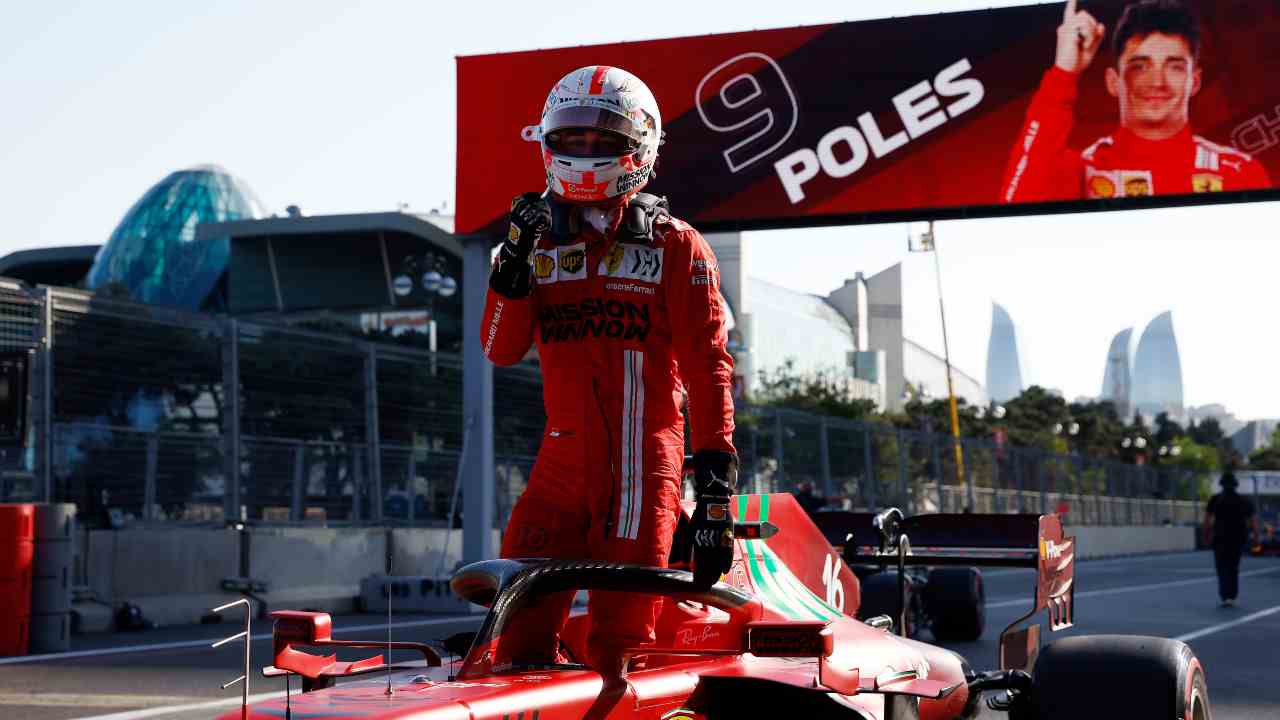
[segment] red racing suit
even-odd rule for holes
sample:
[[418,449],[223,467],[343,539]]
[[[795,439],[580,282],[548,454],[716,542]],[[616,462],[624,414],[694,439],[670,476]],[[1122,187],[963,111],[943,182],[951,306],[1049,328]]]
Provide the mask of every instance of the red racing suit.
[[[617,241],[620,213],[616,210],[607,237],[584,221],[580,235],[557,243],[544,236],[532,254],[533,290],[528,298],[513,299],[488,290],[481,335],[485,355],[499,366],[519,362],[535,341],[540,359],[547,424],[529,483],[513,510],[501,547],[501,556],[603,560],[666,567],[676,525],[685,445],[681,404],[687,390],[693,449],[733,451],[732,361],[726,350],[726,319],[715,258],[703,236],[687,224],[661,212],[655,217],[652,241],[639,243]],[[591,661],[652,640],[660,598],[596,591],[589,600]],[[497,661],[546,662],[556,654],[558,633],[568,613],[571,596],[563,593],[527,610],[500,642]]]
[[1047,71],[1028,111],[1022,132],[1012,151],[999,198],[1002,203],[1033,202],[1228,191],[1268,188],[1272,186],[1263,166],[1246,153],[1214,143],[1192,134],[1189,128],[1168,139],[1158,141],[1144,140],[1122,126],[1112,135],[1102,137],[1083,152],[1066,148],[1073,125],[1079,75],[1054,67]]

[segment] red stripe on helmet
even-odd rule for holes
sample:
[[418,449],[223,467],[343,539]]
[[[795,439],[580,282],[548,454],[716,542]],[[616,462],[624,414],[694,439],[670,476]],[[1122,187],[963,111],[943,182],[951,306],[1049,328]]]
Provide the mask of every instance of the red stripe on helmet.
[[594,95],[603,93],[605,73],[612,68],[608,66],[597,66],[594,72],[590,85],[589,94]]

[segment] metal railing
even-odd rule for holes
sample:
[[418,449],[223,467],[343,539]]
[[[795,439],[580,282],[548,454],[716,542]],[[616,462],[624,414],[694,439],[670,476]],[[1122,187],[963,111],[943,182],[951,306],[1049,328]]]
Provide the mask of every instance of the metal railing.
[[[0,500],[48,498],[79,503],[86,524],[227,522],[444,525],[461,509],[455,486],[462,440],[462,358],[304,330],[278,323],[209,316],[103,298],[79,290],[27,286],[0,278],[0,352],[29,354],[32,359],[30,429],[22,453],[10,453],[0,476]],[[836,504],[867,509],[895,504],[914,512],[1066,510],[1073,521],[1100,523],[1194,523],[1204,479],[1174,467],[1141,467],[1091,458],[996,445],[985,439],[965,438],[965,477],[956,481],[950,436],[768,407],[739,406],[734,438],[741,460],[741,489],[753,492],[795,492],[806,484]],[[502,526],[528,480],[545,422],[537,367],[495,368],[495,442],[496,524]]]

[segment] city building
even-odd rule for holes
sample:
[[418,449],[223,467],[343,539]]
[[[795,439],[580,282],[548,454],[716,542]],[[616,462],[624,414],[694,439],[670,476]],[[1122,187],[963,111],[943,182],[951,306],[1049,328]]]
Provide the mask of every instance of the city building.
[[1176,421],[1183,422],[1184,412],[1182,375],[1179,352],[1171,312],[1167,311],[1157,316],[1147,325],[1138,343],[1133,365],[1131,400],[1135,411],[1150,419],[1163,412]]
[[1114,402],[1118,417],[1126,419],[1131,416],[1132,363],[1131,358],[1132,328],[1126,328],[1115,335],[1108,349],[1100,399]]
[[206,165],[173,172],[147,190],[126,214],[104,244],[24,250],[0,258],[0,274],[32,283],[64,286],[81,285],[98,293],[187,310],[248,317],[274,316],[291,322],[338,323],[355,329],[436,333],[440,349],[457,349],[461,340],[461,249],[452,235],[452,218],[443,215],[394,212],[307,216],[292,206],[285,217],[269,216],[248,184],[218,166]]
[[1188,425],[1193,422],[1199,424],[1211,419],[1217,422],[1225,435],[1230,436],[1243,429],[1246,423],[1238,418],[1223,405],[1214,403],[1201,406],[1188,407],[1185,412]]
[[999,303],[993,303],[992,323],[988,346],[986,373],[986,387],[991,399],[996,402],[1004,402],[1020,395],[1024,388],[1016,329],[1009,313]]
[[199,224],[265,217],[263,206],[246,184],[218,166],[205,165],[173,172],[146,191],[128,211],[99,251],[85,279],[85,287],[94,291],[109,290],[141,302],[198,311],[205,306],[228,262],[228,247],[223,243],[196,242],[196,231]]
[[1280,420],[1270,419],[1260,419],[1247,422],[1239,429],[1228,435],[1233,448],[1244,458],[1248,458],[1249,454],[1255,451],[1269,446]]
[[[874,400],[881,409],[900,411],[908,398],[908,386],[936,399],[947,396],[946,365],[944,358],[915,341],[904,337],[901,265],[894,265],[870,277],[860,272],[826,296],[797,292],[747,275],[745,250],[739,233],[707,235],[720,267],[722,292],[733,315],[735,326],[730,332],[730,342],[735,361],[736,383],[749,393],[760,389],[760,376],[790,364],[801,375],[820,375],[843,386],[851,397]],[[952,377],[956,395],[972,404],[987,404],[987,390],[979,380],[953,366]]]

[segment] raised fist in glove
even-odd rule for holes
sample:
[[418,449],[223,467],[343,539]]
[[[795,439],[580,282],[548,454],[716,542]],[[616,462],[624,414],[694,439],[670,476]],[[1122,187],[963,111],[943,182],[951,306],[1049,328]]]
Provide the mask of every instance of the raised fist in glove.
[[697,497],[690,528],[692,546],[694,582],[700,587],[710,587],[729,571],[733,560],[734,542],[733,522],[729,502],[736,486],[739,459],[733,453],[711,450],[700,450],[693,455],[694,481]]
[[510,213],[508,235],[499,249],[490,278],[490,288],[509,298],[527,297],[531,290],[531,283],[529,258],[538,241],[551,227],[552,218],[550,204],[540,193],[530,192],[518,196],[513,200]]

